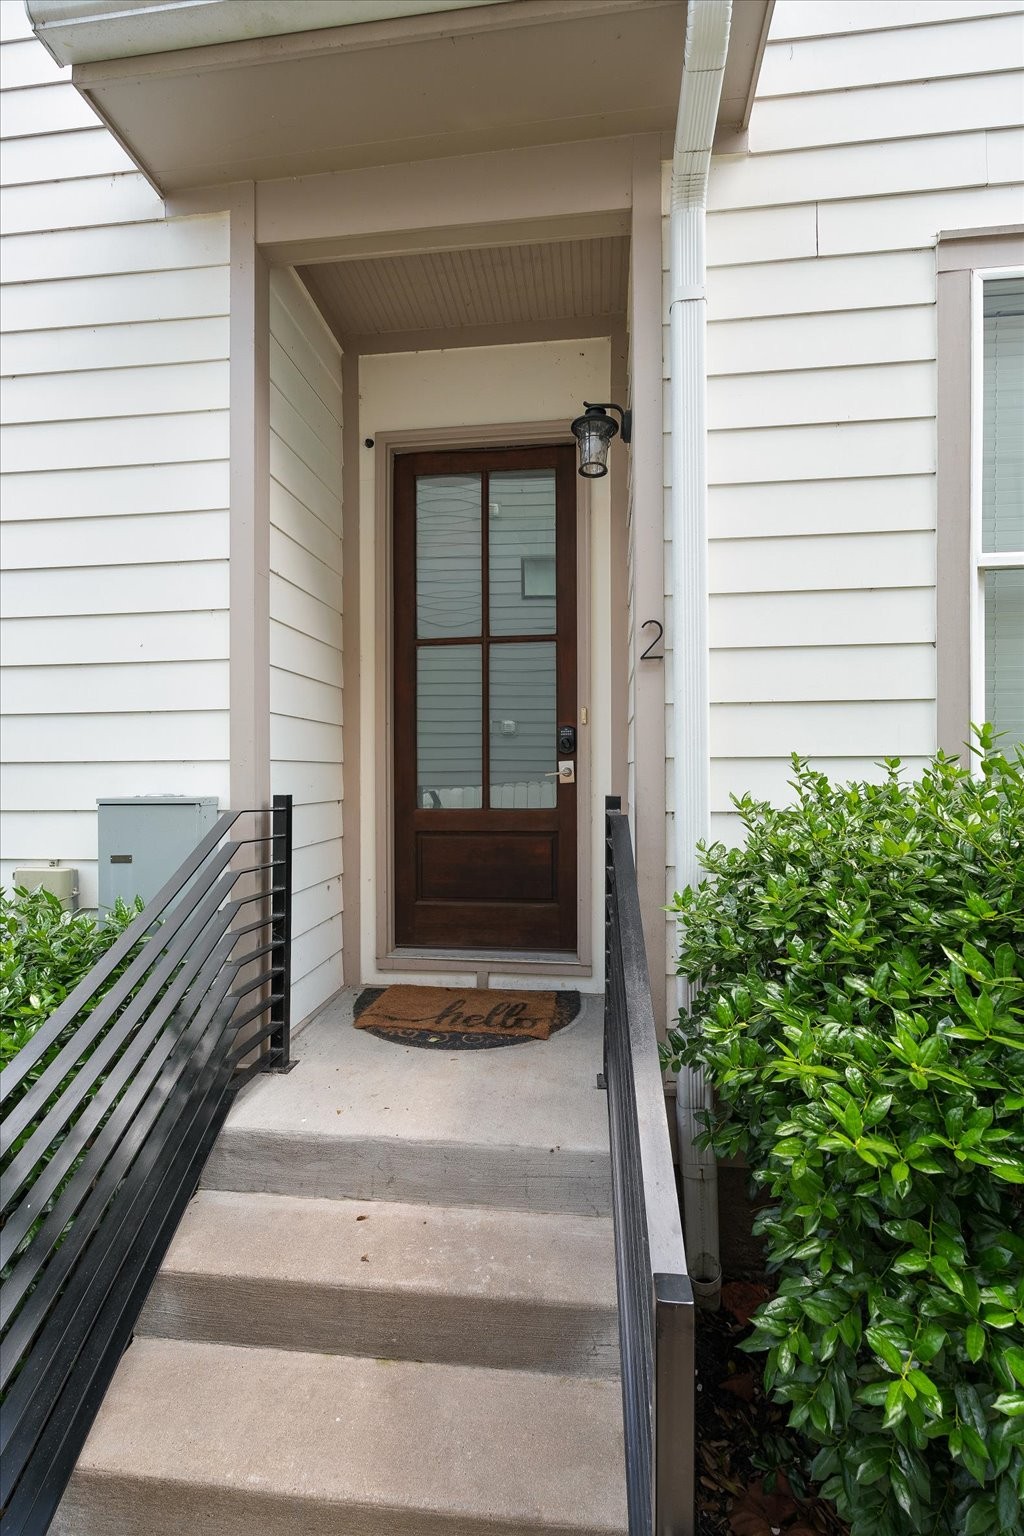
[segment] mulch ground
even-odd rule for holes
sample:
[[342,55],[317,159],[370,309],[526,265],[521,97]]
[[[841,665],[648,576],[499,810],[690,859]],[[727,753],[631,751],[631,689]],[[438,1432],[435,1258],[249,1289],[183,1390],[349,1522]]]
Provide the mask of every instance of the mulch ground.
[[804,1474],[805,1457],[800,1444],[786,1427],[786,1409],[768,1399],[761,1383],[762,1356],[745,1354],[737,1347],[750,1332],[750,1315],[771,1293],[766,1286],[748,1281],[733,1281],[722,1286],[722,1309],[716,1313],[697,1311],[697,1536],[848,1536],[848,1528],[831,1506],[819,1499]]

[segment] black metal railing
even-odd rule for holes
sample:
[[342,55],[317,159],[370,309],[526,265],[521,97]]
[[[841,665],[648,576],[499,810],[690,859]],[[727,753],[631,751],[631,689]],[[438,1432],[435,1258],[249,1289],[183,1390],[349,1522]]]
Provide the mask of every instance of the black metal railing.
[[161,1260],[237,1089],[254,1071],[289,1069],[292,798],[278,795],[271,811],[227,812],[183,865],[0,1075],[3,1230],[0,1234],[0,1390],[0,1531],[3,1536],[35,1536],[46,1531]]
[[608,1097],[629,1529],[630,1536],[692,1536],[694,1529],[694,1305],[685,1257],[629,825],[617,796],[606,799],[606,964],[604,1084]]

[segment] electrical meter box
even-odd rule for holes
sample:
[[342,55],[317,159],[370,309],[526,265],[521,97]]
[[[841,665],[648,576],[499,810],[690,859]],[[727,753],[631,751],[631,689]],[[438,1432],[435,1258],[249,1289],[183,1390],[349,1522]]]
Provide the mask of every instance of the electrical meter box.
[[191,798],[168,796],[98,800],[98,897],[100,912],[110,911],[118,897],[131,904],[137,896],[148,902],[187,858],[218,819],[217,798]]

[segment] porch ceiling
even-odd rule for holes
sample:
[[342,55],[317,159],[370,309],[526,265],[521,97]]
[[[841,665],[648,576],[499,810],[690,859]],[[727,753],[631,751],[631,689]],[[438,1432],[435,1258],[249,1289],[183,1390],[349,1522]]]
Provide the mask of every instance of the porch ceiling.
[[626,307],[628,276],[628,237],[612,236],[435,252],[300,266],[299,273],[336,335],[345,342],[354,335],[434,331],[623,315]]
[[685,30],[685,0],[507,0],[503,3],[399,17],[288,35],[267,36],[73,65],[73,80],[159,189],[168,191],[247,180],[264,180],[493,150],[666,130],[674,127]]

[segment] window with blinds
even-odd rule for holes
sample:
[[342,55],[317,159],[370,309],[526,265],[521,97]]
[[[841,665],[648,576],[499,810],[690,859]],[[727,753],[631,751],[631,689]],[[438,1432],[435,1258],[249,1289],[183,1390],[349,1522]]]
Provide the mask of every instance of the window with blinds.
[[1003,747],[1024,741],[1024,273],[984,280],[982,290],[983,318],[980,531],[976,590],[980,607],[978,632],[983,644],[984,717],[1003,733]]

